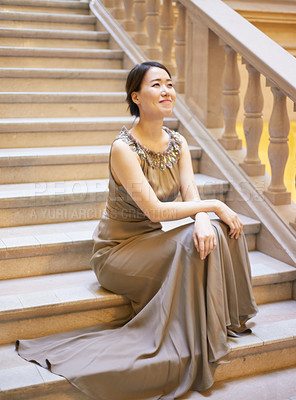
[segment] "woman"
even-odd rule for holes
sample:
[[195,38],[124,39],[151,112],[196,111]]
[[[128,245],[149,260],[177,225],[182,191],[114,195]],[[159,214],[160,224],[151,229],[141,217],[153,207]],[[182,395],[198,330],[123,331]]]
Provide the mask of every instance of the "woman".
[[[114,292],[129,297],[133,312],[112,323],[27,341],[20,341],[19,352],[22,357],[50,367],[54,373],[64,376],[82,391],[92,398],[99,400],[175,399],[190,390],[203,390],[212,386],[214,369],[218,360],[228,353],[227,333],[232,335],[246,330],[245,322],[258,311],[253,298],[247,248],[240,219],[228,206],[217,200],[200,200],[192,170],[190,154],[185,138],[163,126],[163,119],[172,113],[176,95],[169,72],[162,64],[148,61],[132,68],[127,80],[127,100],[131,114],[139,118],[138,124],[129,131],[124,127],[112,145],[109,164],[110,170],[109,195],[105,210],[94,236],[95,243],[91,264],[102,286]],[[162,231],[160,222],[180,219],[191,216],[193,223],[166,232]],[[222,221],[211,221],[207,212],[215,212]],[[174,201],[180,191],[182,201]]]

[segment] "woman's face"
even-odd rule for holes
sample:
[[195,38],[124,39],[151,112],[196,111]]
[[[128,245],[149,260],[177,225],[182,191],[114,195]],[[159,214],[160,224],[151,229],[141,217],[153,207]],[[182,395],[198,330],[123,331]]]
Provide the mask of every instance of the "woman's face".
[[172,81],[167,72],[161,68],[155,67],[151,67],[146,73],[142,82],[140,91],[132,93],[132,100],[138,105],[140,112],[140,118],[147,117],[150,119],[160,119],[168,116],[172,113],[175,102],[176,94],[172,84]]

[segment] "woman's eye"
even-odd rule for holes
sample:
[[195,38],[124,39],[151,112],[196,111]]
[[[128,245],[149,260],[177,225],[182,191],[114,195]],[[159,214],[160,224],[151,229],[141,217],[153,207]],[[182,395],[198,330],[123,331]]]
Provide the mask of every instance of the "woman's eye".
[[159,83],[156,83],[152,86],[155,87],[159,87],[160,86]]

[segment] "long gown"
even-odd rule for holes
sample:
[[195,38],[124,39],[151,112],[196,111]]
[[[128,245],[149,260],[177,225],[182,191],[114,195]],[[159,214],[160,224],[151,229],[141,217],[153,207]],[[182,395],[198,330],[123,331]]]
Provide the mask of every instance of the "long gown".
[[[98,400],[172,400],[191,390],[199,391],[209,388],[213,383],[213,375],[220,358],[226,355],[229,350],[227,343],[227,332],[244,330],[244,322],[256,314],[257,308],[253,297],[247,246],[243,233],[238,240],[229,238],[227,226],[219,220],[212,221],[217,240],[217,248],[202,261],[193,244],[193,223],[164,232],[160,223],[152,222],[145,216],[123,187],[116,184],[110,170],[109,195],[104,213],[94,234],[94,247],[91,265],[101,285],[106,289],[125,296],[130,300],[132,313],[110,323],[35,339],[16,341],[19,355],[29,361],[35,361],[56,374],[64,376],[75,386],[91,398]],[[161,201],[172,201],[177,197],[180,187],[179,160],[182,143],[181,135],[164,127],[170,138],[168,148],[162,153],[154,153],[137,142],[124,127],[116,140],[123,140],[139,155],[143,173]]]

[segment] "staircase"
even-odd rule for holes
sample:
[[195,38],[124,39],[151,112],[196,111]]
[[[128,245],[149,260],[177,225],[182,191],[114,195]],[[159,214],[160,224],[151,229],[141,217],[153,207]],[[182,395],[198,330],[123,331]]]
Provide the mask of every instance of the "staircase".
[[[14,349],[15,339],[36,337],[93,325],[110,320],[120,313],[128,312],[130,306],[124,298],[101,289],[89,265],[93,231],[103,211],[107,194],[108,174],[108,153],[112,142],[124,124],[130,126],[133,120],[128,114],[125,102],[124,84],[130,62],[122,49],[118,48],[110,33],[101,30],[96,18],[89,14],[89,2],[74,0],[0,0],[0,222],[0,400],[80,400],[87,399],[64,379],[18,357]],[[214,389],[206,393],[213,399],[229,399],[232,393],[240,393],[240,399],[262,399],[262,390],[276,400],[292,399],[296,392],[296,302],[293,298],[293,283],[296,278],[296,271],[294,267],[256,250],[256,236],[261,229],[260,222],[241,214],[249,249],[255,298],[259,306],[259,313],[251,323],[253,334],[243,338],[229,340],[232,350],[229,356],[230,362],[217,367]],[[231,187],[228,181],[201,173],[206,154],[192,140],[190,147],[197,185],[203,198],[218,198],[224,201]],[[166,120],[166,125],[187,136],[186,129],[173,117]],[[201,395],[191,392],[182,399],[198,399]],[[175,222],[163,223],[164,229],[170,229],[176,226]],[[278,387],[274,389],[275,382],[287,382]],[[185,219],[176,224],[188,223]]]

